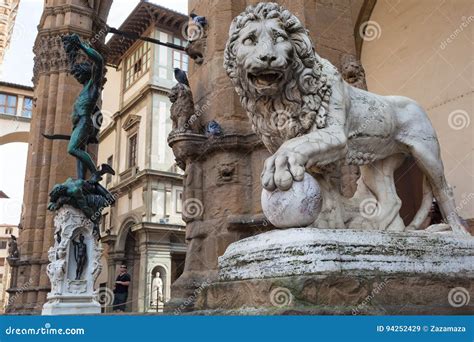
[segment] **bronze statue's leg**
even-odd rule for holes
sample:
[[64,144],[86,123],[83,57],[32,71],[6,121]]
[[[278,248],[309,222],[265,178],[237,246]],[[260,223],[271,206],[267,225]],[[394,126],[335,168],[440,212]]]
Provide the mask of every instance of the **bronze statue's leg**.
[[[89,154],[83,149],[87,144],[88,139],[91,128],[87,121],[88,118],[84,116],[80,118],[80,119],[73,131],[71,137],[68,147],[68,153],[72,155],[78,159],[92,174],[97,171],[94,163]],[[79,166],[78,168],[78,178],[83,173],[83,171],[79,172]]]
[[87,169],[85,165],[83,164],[81,160],[77,159],[76,162],[77,177],[80,179],[86,179],[86,173]]

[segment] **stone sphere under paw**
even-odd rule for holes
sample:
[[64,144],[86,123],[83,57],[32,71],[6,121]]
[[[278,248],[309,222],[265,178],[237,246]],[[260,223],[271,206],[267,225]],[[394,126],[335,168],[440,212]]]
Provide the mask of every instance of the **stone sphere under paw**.
[[317,218],[321,210],[322,200],[320,187],[317,181],[309,174],[305,173],[303,180],[298,182],[294,181],[289,191],[282,191],[277,189],[273,191],[269,191],[265,189],[262,190],[261,201],[263,211],[268,220],[275,226],[280,228],[295,227],[304,227],[313,223]]

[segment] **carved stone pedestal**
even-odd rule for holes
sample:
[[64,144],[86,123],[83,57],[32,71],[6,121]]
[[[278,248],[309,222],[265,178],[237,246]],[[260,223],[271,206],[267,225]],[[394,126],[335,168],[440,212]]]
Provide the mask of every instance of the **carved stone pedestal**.
[[[94,284],[102,268],[100,261],[102,253],[102,247],[93,235],[93,223],[79,210],[67,205],[57,211],[54,221],[55,229],[55,241],[54,246],[50,248],[48,254],[50,262],[47,268],[48,275],[51,283],[51,291],[47,296],[47,302],[43,305],[42,315],[63,315],[86,314],[96,314],[101,312],[101,306],[97,298],[97,294],[94,290]],[[85,250],[85,259],[82,272],[77,273],[78,259]]]
[[474,311],[474,303],[470,298],[474,296],[474,238],[439,234],[413,233],[396,233],[339,229],[294,228],[285,230],[276,230],[241,240],[230,245],[223,256],[219,257],[219,280],[206,288],[197,299],[195,308],[206,314],[413,314],[466,314]]

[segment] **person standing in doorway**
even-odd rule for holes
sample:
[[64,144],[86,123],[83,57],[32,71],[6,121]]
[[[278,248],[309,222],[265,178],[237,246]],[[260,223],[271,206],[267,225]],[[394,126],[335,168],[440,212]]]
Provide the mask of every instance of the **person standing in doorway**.
[[128,290],[131,278],[127,271],[127,266],[123,264],[120,267],[120,272],[116,279],[114,290],[114,294],[113,311],[125,311],[126,303],[128,295]]

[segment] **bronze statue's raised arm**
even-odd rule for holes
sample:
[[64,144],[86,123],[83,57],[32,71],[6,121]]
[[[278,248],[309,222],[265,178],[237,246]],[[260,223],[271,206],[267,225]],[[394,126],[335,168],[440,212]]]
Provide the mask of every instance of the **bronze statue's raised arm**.
[[98,83],[96,82],[102,83],[103,72],[104,60],[101,54],[99,53],[88,44],[82,41],[78,44],[79,48],[84,51],[87,56],[93,61],[92,72],[92,79],[94,83]]
[[69,56],[70,62],[72,66],[75,62],[76,56],[79,49],[85,52],[85,53],[92,62],[92,66],[91,71],[92,82],[97,85],[101,86],[102,81],[103,73],[104,60],[100,53],[95,50],[88,44],[82,41],[77,34],[68,35],[63,38],[64,46],[66,51]]

